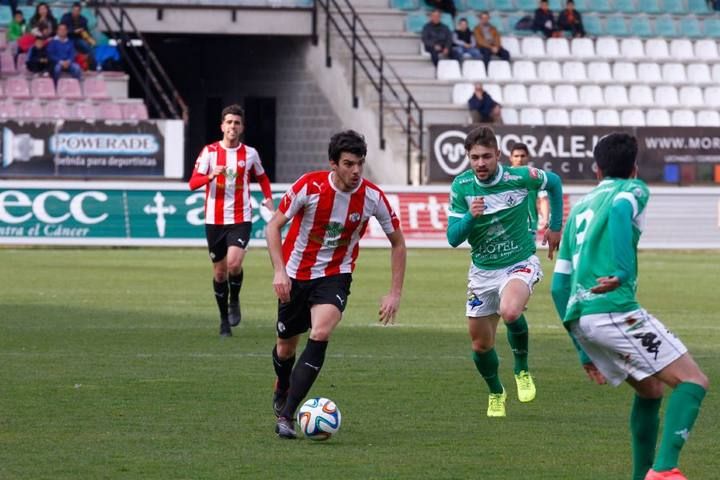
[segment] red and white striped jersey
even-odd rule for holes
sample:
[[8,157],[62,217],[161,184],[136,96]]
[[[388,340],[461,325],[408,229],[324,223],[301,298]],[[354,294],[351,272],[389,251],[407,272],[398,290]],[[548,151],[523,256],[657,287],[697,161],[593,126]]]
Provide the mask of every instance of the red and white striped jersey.
[[293,220],[283,244],[283,251],[287,275],[300,281],[353,272],[359,251],[359,241],[366,229],[370,217],[375,216],[386,235],[400,229],[400,224],[383,191],[364,178],[353,192],[344,192],[337,189],[332,181],[333,172],[318,171],[306,174],[296,181],[283,197],[278,208],[281,213]]
[[[228,225],[251,221],[252,215],[250,199],[249,175],[252,170],[258,179],[267,180],[257,151],[248,145],[242,144],[235,148],[227,148],[219,141],[204,147],[197,159],[193,176],[190,181],[191,190],[206,184],[205,215],[205,224]],[[207,183],[207,176],[217,166],[226,166],[224,174]]]

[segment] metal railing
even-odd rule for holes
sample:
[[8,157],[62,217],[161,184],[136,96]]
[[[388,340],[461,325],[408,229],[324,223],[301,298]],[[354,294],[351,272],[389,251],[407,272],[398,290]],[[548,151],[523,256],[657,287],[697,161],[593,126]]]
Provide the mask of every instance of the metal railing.
[[406,141],[407,182],[411,183],[411,166],[413,149],[418,153],[421,173],[423,165],[423,111],[400,76],[388,61],[371,33],[348,0],[314,0],[312,16],[313,27],[313,44],[318,45],[318,13],[321,8],[325,15],[325,31],[326,67],[332,67],[331,42],[331,29],[338,35],[349,49],[351,56],[352,105],[355,109],[359,107],[358,88],[358,72],[362,71],[378,95],[378,115],[380,138],[380,148],[385,150],[385,113],[391,114],[405,135]]
[[189,114],[187,105],[143,36],[118,0],[96,0],[90,5],[95,8],[97,18],[103,23],[108,37],[115,41],[121,56],[128,68],[130,73],[140,84],[143,90],[145,103],[160,118],[182,119],[187,127]]

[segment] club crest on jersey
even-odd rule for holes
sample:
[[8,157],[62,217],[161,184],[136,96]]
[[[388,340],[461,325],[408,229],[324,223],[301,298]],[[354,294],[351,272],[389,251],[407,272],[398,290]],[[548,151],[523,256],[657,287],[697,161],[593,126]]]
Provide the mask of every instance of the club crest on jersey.
[[509,195],[506,195],[506,204],[511,207],[513,207],[517,202],[517,200],[515,196],[511,194],[507,194]]
[[237,163],[238,167],[240,168],[244,168],[246,164],[247,163],[243,160],[239,160]]
[[529,173],[532,178],[538,178],[539,174],[538,170],[535,168],[531,167],[530,169],[529,167]]
[[635,188],[632,193],[636,198],[640,198],[644,196],[644,193],[642,189],[640,188]]
[[359,222],[359,221],[361,217],[360,213],[356,212],[354,212],[350,214],[349,217],[350,222],[355,223]]

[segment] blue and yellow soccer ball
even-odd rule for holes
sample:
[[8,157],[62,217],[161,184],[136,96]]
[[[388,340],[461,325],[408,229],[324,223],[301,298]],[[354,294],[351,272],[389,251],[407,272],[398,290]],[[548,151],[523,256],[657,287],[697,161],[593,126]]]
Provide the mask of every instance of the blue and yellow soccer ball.
[[301,407],[297,415],[297,421],[300,431],[308,438],[312,440],[326,440],[338,432],[341,424],[341,413],[333,401],[326,398],[319,397],[307,400]]

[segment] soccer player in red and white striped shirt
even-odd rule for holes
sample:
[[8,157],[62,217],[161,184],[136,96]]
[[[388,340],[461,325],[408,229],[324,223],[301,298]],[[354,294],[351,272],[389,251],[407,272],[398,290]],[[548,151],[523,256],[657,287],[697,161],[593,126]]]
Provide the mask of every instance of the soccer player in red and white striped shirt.
[[252,171],[260,185],[265,199],[262,204],[270,210],[274,209],[270,182],[263,169],[257,150],[239,141],[244,129],[244,110],[238,105],[231,105],[222,110],[221,121],[222,140],[205,146],[198,158],[189,184],[192,191],[205,186],[206,195],[205,200],[206,234],[210,258],[213,263],[213,287],[220,314],[220,336],[232,336],[231,326],[237,326],[241,320],[239,294],[243,279],[242,263],[248,246],[252,225],[252,209],[250,201],[249,176]]
[[[330,335],[340,321],[350,293],[351,276],[359,251],[359,241],[366,229],[368,221],[374,216],[379,222],[391,243],[391,289],[380,303],[379,320],[384,324],[393,323],[399,305],[405,270],[406,256],[405,242],[398,220],[382,190],[362,177],[367,148],[363,136],[351,130],[334,134],[329,143],[329,159],[331,170],[308,173],[295,182],[283,197],[277,210],[267,227],[268,248],[275,271],[273,285],[279,300],[276,346],[273,350],[273,361],[277,377],[272,406],[277,417],[276,433],[283,438],[296,438],[293,423],[295,411],[312,386],[322,367]],[[309,328],[311,332],[306,347],[295,365],[295,354],[300,337]],[[281,229],[292,218],[292,224],[281,246]]]

